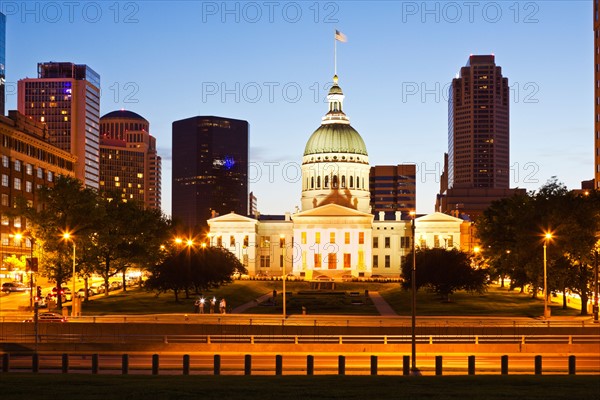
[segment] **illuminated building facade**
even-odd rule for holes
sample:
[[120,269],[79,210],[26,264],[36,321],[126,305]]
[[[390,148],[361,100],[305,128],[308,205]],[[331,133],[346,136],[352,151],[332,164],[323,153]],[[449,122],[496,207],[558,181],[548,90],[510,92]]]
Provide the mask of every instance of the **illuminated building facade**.
[[125,110],[109,112],[100,119],[100,130],[101,134],[100,145],[100,191],[105,196],[118,198],[124,201],[134,201],[144,205],[149,208],[161,209],[161,157],[157,154],[156,139],[149,132],[149,122],[138,114]]
[[[412,237],[409,215],[400,211],[372,213],[369,180],[370,167],[366,145],[360,135],[350,124],[349,119],[343,111],[344,97],[336,75],[328,96],[328,110],[319,127],[308,139],[302,159],[302,209],[282,216],[270,216],[258,215],[254,218],[232,213],[208,219],[210,231],[207,239],[212,246],[222,246],[235,253],[252,275],[272,275],[291,274],[307,279],[375,276],[398,277],[401,272],[401,266],[411,249]],[[417,245],[431,247],[461,248],[464,220],[440,213],[415,218]]]
[[249,122],[234,119],[209,116],[199,116],[173,122],[172,132],[172,216],[175,222],[180,224],[192,231],[204,231],[208,219],[218,214],[222,215],[232,212],[245,216],[248,212],[248,168],[249,146]]
[[17,197],[22,197],[35,206],[36,200],[36,190],[43,185],[48,186],[52,185],[57,176],[74,176],[75,157],[69,153],[54,146],[49,141],[47,127],[43,124],[34,121],[16,111],[10,111],[8,117],[0,116],[0,210],[1,214],[0,227],[1,253],[2,261],[0,273],[0,278],[10,278],[23,281],[23,271],[9,271],[10,267],[3,260],[13,255],[20,257],[24,255],[29,256],[31,252],[31,241],[25,236],[20,242],[14,237],[18,233],[23,233],[27,228],[26,220],[20,217],[13,217],[6,214],[8,210],[12,209]]
[[19,112],[47,125],[51,143],[63,150],[75,155],[77,159],[75,166],[75,176],[83,182],[87,187],[99,189],[99,154],[100,76],[87,65],[78,65],[66,62],[38,63],[38,78],[29,78],[18,81],[18,108]]

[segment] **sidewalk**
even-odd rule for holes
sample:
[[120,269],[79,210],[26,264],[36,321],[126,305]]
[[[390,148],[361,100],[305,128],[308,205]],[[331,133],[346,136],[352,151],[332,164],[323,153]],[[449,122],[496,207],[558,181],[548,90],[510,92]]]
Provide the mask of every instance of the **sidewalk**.
[[265,294],[254,300],[247,303],[241,305],[235,308],[230,312],[233,314],[240,314],[251,308],[258,306],[261,303],[271,298],[272,296],[272,292]]
[[374,305],[378,311],[382,316],[396,316],[398,315],[386,301],[382,298],[378,292],[369,291],[369,296],[373,302]]

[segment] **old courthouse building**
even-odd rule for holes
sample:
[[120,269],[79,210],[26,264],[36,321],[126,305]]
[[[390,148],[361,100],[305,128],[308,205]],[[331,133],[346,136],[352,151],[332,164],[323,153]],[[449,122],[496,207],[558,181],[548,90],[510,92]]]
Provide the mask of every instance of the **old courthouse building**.
[[[301,210],[293,214],[288,212],[283,216],[253,218],[233,213],[222,215],[208,220],[210,245],[224,247],[236,254],[252,275],[265,274],[272,275],[291,274],[308,279],[320,277],[339,278],[343,276],[368,277],[375,275],[397,277],[401,271],[401,264],[411,249],[412,234],[410,214],[398,212],[371,214],[371,197],[369,187],[370,164],[366,145],[362,137],[350,124],[350,120],[343,110],[344,95],[338,83],[338,77],[334,75],[334,82],[327,96],[328,108],[319,128],[309,137],[302,158],[302,181]],[[461,238],[461,229],[466,232],[463,220],[439,212],[415,218],[416,246],[460,248],[466,240]]]

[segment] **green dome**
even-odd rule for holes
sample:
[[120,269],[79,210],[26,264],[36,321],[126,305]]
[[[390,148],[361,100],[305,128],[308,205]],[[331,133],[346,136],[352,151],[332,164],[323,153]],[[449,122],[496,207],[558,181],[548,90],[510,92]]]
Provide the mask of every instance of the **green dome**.
[[304,155],[327,153],[349,153],[367,155],[367,151],[366,146],[362,138],[358,132],[348,124],[334,124],[322,124],[311,136],[308,141],[305,148]]

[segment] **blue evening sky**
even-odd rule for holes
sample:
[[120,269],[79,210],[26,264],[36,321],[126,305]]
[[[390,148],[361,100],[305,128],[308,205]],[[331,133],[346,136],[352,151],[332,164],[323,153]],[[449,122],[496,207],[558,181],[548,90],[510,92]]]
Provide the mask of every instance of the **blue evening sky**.
[[535,190],[554,174],[570,188],[579,188],[580,181],[593,178],[593,52],[592,1],[477,1],[467,2],[379,1],[295,2],[105,1],[0,2],[0,10],[7,14],[7,109],[16,109],[16,81],[35,76],[38,61],[70,61],[89,65],[102,76],[101,114],[123,108],[137,112],[149,120],[163,160],[162,195],[164,212],[171,213],[171,122],[196,115],[215,115],[248,120],[251,126],[250,189],[257,195],[259,210],[264,214],[282,213],[300,205],[300,163],[305,144],[326,111],[325,93],[333,74],[333,40],[335,28],[347,35],[348,43],[338,43],[338,76],[346,97],[345,111],[366,142],[371,165],[418,163],[417,200],[419,213],[432,212],[447,144],[447,86],[471,54],[493,54],[511,86],[511,186]]

